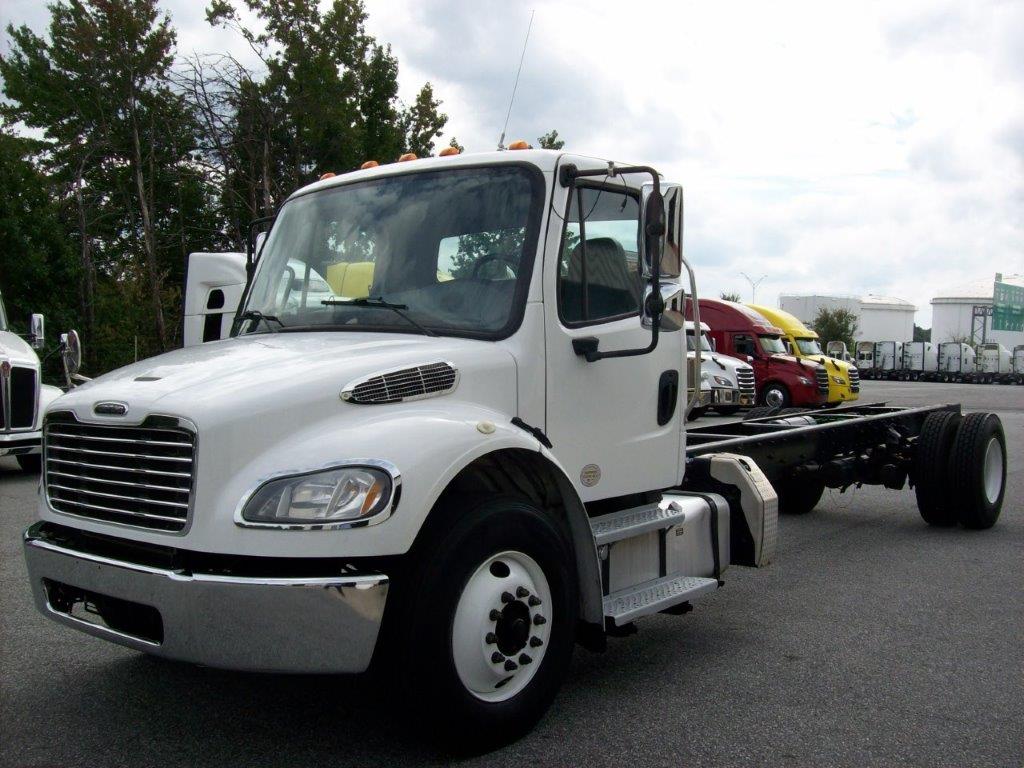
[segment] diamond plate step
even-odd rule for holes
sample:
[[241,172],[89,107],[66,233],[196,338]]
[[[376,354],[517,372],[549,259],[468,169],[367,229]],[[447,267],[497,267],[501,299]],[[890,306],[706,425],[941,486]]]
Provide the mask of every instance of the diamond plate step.
[[663,508],[656,504],[628,509],[593,518],[591,524],[596,544],[600,546],[669,526],[683,521],[685,517],[683,510],[673,502]]
[[719,585],[717,579],[677,575],[657,579],[611,594],[603,599],[604,615],[620,627],[639,617],[655,613],[683,602],[691,600],[716,590]]

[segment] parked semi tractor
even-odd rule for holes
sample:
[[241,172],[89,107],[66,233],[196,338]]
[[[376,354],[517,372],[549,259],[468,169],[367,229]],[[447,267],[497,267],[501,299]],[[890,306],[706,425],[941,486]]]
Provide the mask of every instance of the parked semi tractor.
[[1009,381],[1012,376],[1013,361],[1011,351],[1001,344],[994,341],[978,345],[976,362],[977,368],[975,376],[978,383],[1003,383]]
[[903,342],[881,341],[875,343],[873,368],[877,378],[888,379],[901,378],[903,366]]
[[938,380],[944,382],[968,382],[972,381],[976,372],[976,352],[971,345],[961,342],[944,342],[939,345],[938,356]]
[[829,341],[826,346],[826,352],[829,357],[846,362],[856,367],[856,361],[854,357],[849,351],[844,341]]
[[749,304],[747,306],[764,316],[768,321],[782,330],[784,339],[793,355],[802,360],[812,361],[821,365],[826,369],[828,382],[827,405],[833,406],[859,399],[860,377],[856,366],[828,357],[820,347],[818,334],[812,330],[805,327],[795,316],[782,310],[761,305]]
[[[775,407],[818,407],[826,404],[828,387],[827,373],[822,365],[808,361],[802,361],[788,354],[782,338],[782,331],[758,313],[743,304],[710,298],[699,298],[698,305],[701,317],[705,319],[710,329],[708,333],[717,352],[748,362],[754,370],[757,404]],[[692,302],[687,300],[687,318],[693,320]]]
[[1024,383],[1024,345],[1018,345],[1014,347],[1012,354],[1012,360],[1013,382],[1019,385]]
[[44,408],[61,394],[60,388],[41,384],[41,366],[37,351],[44,346],[44,317],[39,314],[31,315],[27,337],[23,338],[11,330],[0,293],[0,456],[13,455],[24,472],[39,473],[41,464],[42,420]]
[[[730,565],[764,566],[775,556],[778,510],[809,511],[825,488],[867,483],[899,489],[913,482],[922,516],[932,525],[992,526],[1000,515],[1005,483],[1005,441],[999,417],[949,405],[903,408],[874,404],[697,428],[685,424],[687,381],[684,292],[696,297],[696,278],[682,251],[682,189],[652,170],[553,151],[525,150],[402,162],[334,176],[298,190],[281,206],[262,249],[249,255],[248,277],[229,337],[143,360],[75,388],[47,408],[39,521],[26,531],[23,542],[31,588],[40,611],[54,621],[138,651],[209,666],[262,672],[373,672],[396,689],[390,701],[409,712],[408,722],[464,748],[496,745],[522,734],[542,715],[558,690],[576,643],[596,650],[650,613],[680,614],[721,587]],[[745,332],[764,369],[794,371],[813,392],[819,364],[782,358],[779,335],[749,310],[724,309],[747,320],[726,333]],[[312,280],[371,252],[375,270],[367,296],[325,295]],[[704,301],[692,305],[694,325],[700,325]]]
[[930,381],[936,378],[938,371],[938,350],[930,341],[902,342],[902,364],[899,378],[916,381],[921,380]]
[[875,343],[870,341],[861,341],[856,343],[855,356],[855,364],[861,379],[870,379],[874,378],[874,351]]
[[692,321],[686,321],[688,359],[696,358],[698,346],[700,350],[701,366],[701,378],[708,383],[711,389],[708,407],[723,415],[733,415],[743,408],[749,408],[755,404],[756,394],[755,374],[751,365],[724,354],[717,354],[713,348],[708,335],[710,330],[706,323],[702,323],[699,341],[697,339]]

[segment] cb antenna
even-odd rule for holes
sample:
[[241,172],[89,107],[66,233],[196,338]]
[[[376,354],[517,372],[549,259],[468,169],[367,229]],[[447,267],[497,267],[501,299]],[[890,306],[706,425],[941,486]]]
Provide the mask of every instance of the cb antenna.
[[525,56],[528,41],[530,34],[535,13],[535,10],[532,10],[527,32],[525,37],[521,56],[508,109],[500,138],[499,137],[498,150],[500,151],[505,149],[504,142],[508,125],[516,94]]

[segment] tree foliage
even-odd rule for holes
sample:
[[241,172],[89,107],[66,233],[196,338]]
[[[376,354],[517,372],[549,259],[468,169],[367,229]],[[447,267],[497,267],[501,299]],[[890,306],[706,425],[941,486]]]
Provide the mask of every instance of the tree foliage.
[[812,328],[819,335],[823,348],[829,341],[841,341],[845,343],[848,350],[854,350],[854,339],[858,326],[858,319],[855,313],[842,307],[832,310],[822,307],[818,312],[812,324]]
[[739,292],[733,291],[723,292],[720,294],[720,298],[725,301],[736,302],[740,302],[741,298]]
[[914,324],[913,329],[913,341],[918,342],[931,342],[931,328],[924,328]]
[[565,141],[559,138],[557,130],[553,130],[538,138],[539,148],[557,150],[564,148],[565,144]]
[[326,171],[345,172],[367,160],[392,161],[405,151],[429,155],[448,120],[430,83],[425,83],[408,107],[398,99],[398,62],[390,48],[365,31],[366,13],[360,0],[240,0],[213,0],[206,13],[209,23],[243,38],[262,62],[254,69],[223,53],[201,53],[177,61],[175,28],[156,0],[54,0],[45,32],[9,26],[10,50],[0,58],[4,101],[0,107],[3,125],[29,128],[42,139],[31,142],[0,126],[0,171],[5,181],[0,220],[6,238],[0,279],[11,315],[43,310],[51,320],[81,329],[89,372],[96,373],[173,347],[180,341],[181,291],[188,252],[242,247],[249,220],[273,213],[289,193]]

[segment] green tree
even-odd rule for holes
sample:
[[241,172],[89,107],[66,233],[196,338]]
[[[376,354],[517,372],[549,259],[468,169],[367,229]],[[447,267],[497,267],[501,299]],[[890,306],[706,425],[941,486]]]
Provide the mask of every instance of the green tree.
[[858,319],[856,314],[849,310],[842,308],[832,310],[822,307],[818,312],[812,324],[812,328],[819,335],[823,348],[829,341],[841,341],[845,343],[848,350],[854,350],[854,339],[858,326]]
[[564,148],[565,144],[565,141],[559,138],[557,130],[553,130],[538,138],[539,148],[557,150]]
[[924,328],[914,324],[913,329],[913,341],[918,342],[927,342],[931,341],[931,328]]
[[731,291],[727,292],[723,292],[720,294],[720,298],[725,301],[736,302],[740,302],[741,298],[739,293],[735,291]]
[[448,146],[454,148],[458,150],[460,154],[465,151],[465,147],[458,142],[457,138],[453,136],[450,140]]
[[434,139],[439,136],[447,122],[447,115],[438,111],[442,102],[434,98],[433,86],[428,82],[420,90],[413,105],[404,113],[403,122],[407,150],[421,157],[430,155],[434,147]]

